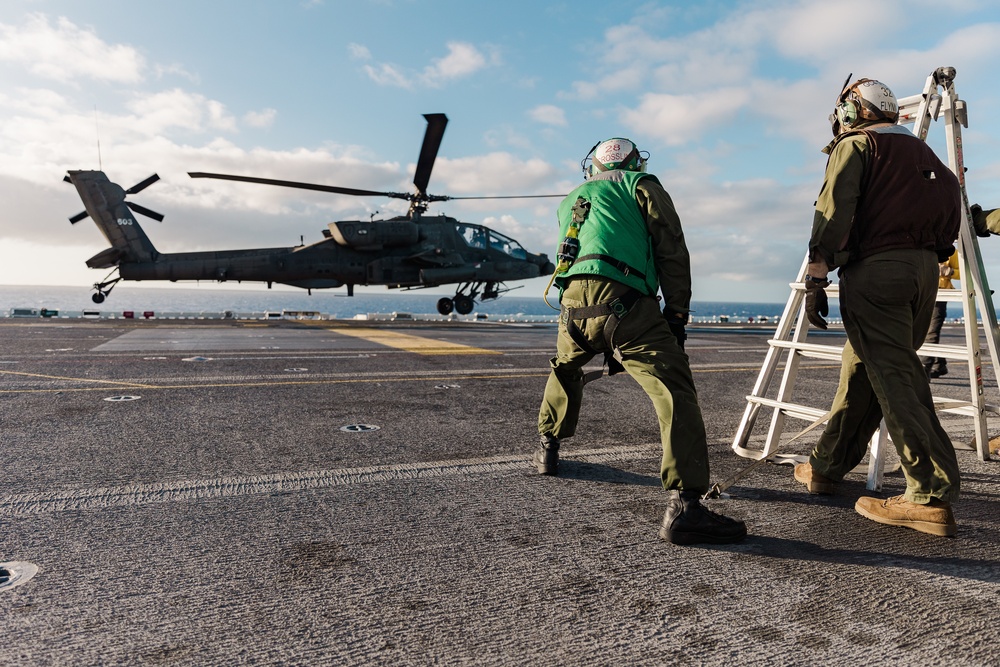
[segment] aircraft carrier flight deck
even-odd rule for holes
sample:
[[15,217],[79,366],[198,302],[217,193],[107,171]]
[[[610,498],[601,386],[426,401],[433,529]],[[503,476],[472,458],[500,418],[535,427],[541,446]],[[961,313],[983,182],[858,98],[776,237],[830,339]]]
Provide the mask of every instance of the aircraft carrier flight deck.
[[[788,465],[762,464],[709,506],[747,521],[750,537],[738,545],[679,547],[657,539],[666,500],[658,479],[660,448],[656,414],[641,388],[625,373],[588,383],[577,437],[564,441],[560,476],[539,477],[529,461],[537,440],[535,419],[556,341],[553,324],[319,321],[39,320],[0,319],[0,617],[5,620],[0,665],[436,664],[441,665],[726,664],[997,664],[996,605],[1000,592],[1000,465],[971,451],[972,419],[944,414],[942,423],[956,445],[964,488],[955,509],[959,537],[948,539],[872,523],[852,510],[858,496],[867,494],[864,474],[853,474],[830,496],[808,496]],[[768,347],[768,329],[692,327],[687,345],[707,427],[713,481],[722,481],[752,463],[730,448]],[[795,388],[800,400],[827,409],[837,384],[837,365],[806,360]],[[969,377],[957,362],[933,389],[967,399]],[[880,496],[901,494],[905,480],[898,471],[886,473]],[[810,433],[786,451],[805,456],[816,438]],[[995,404],[998,384],[987,371],[985,390]],[[767,419],[756,426],[751,443],[763,442]],[[840,346],[844,337],[830,334],[818,341]]]

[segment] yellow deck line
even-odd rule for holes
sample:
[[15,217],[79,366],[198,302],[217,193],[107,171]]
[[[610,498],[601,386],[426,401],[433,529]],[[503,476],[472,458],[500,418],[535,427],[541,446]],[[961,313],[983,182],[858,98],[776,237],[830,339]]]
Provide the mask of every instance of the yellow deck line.
[[423,355],[487,355],[502,354],[502,352],[395,332],[374,328],[346,328],[331,328],[327,330],[337,334],[359,338],[377,344]]
[[84,382],[113,385],[122,387],[133,388],[151,388],[152,385],[136,383],[125,381],[97,379],[89,378],[71,377],[12,371],[0,371],[0,375],[10,375],[52,380],[61,380],[75,382]]

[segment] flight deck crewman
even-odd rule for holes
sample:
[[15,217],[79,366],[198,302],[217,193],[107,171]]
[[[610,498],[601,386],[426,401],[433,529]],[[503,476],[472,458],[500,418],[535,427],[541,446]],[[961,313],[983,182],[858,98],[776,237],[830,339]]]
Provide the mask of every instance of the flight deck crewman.
[[808,461],[795,467],[794,477],[812,493],[832,493],[836,483],[863,459],[868,442],[884,416],[908,485],[904,494],[886,499],[861,497],[854,508],[859,514],[874,521],[943,536],[955,535],[957,528],[950,504],[959,497],[960,481],[955,449],[936,416],[927,376],[916,352],[925,337],[936,299],[940,263],[952,254],[962,215],[959,181],[925,143],[897,124],[897,100],[886,85],[870,79],[861,79],[843,89],[830,118],[835,138],[824,151],[830,155],[813,222],[806,279],[806,312],[812,325],[825,329],[827,275],[831,267],[839,267],[841,312],[848,341],[843,348],[840,380],[829,420]]
[[[954,281],[961,279],[957,249],[947,260],[939,263],[939,273],[938,290],[947,289],[954,289]],[[924,343],[939,344],[944,323],[947,317],[947,301],[937,301],[934,306],[929,326]],[[948,374],[947,358],[927,356],[921,359],[929,379],[935,379]]]
[[[709,489],[709,464],[705,429],[687,356],[683,351],[691,294],[690,262],[680,223],[671,199],[656,177],[645,173],[646,157],[628,139],[616,138],[596,144],[582,161],[586,182],[569,194],[557,209],[562,243],[554,281],[559,288],[561,307],[557,345],[538,418],[540,445],[532,460],[541,474],[558,474],[560,440],[574,436],[580,412],[585,378],[582,368],[597,354],[604,354],[611,373],[625,369],[652,399],[658,417],[662,444],[661,479],[669,498],[659,537],[677,544],[740,542],[746,535],[746,524],[707,510],[698,499]],[[661,314],[656,290],[662,290],[665,306]]]

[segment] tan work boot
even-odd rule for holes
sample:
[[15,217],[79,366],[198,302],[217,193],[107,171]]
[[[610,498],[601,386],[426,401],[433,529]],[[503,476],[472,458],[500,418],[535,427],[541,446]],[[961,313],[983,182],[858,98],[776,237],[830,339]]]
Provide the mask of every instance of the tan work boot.
[[830,495],[834,493],[834,489],[835,481],[813,471],[810,463],[805,463],[797,464],[794,469],[794,478],[801,483],[805,484],[810,494],[817,494]]
[[855,506],[855,510],[864,517],[880,523],[910,528],[924,533],[941,536],[954,536],[957,532],[957,527],[950,504],[933,498],[928,504],[918,504],[906,500],[901,495],[884,499],[869,497],[860,497]]
[[[996,436],[988,440],[988,449],[991,454],[1000,454],[1000,436]],[[973,450],[977,450],[977,441],[976,436],[972,436],[969,442],[969,447]]]

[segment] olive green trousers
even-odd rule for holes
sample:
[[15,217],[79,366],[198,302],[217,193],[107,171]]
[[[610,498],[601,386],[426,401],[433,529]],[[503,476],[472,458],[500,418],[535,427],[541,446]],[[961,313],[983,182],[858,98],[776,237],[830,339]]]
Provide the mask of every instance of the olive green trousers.
[[[623,366],[650,397],[658,417],[662,445],[661,480],[665,489],[676,489],[703,493],[709,488],[709,470],[705,429],[687,356],[678,344],[662,316],[658,301],[651,297],[641,297],[619,324],[615,332],[614,343],[621,353]],[[563,439],[575,435],[583,400],[584,378],[583,367],[595,356],[577,345],[568,333],[566,323],[561,315],[558,331],[557,354],[550,362],[552,370],[548,378],[538,417],[539,432]],[[630,288],[611,280],[594,277],[574,278],[565,288],[561,301],[564,307],[575,308],[606,303],[625,294]],[[575,321],[593,350],[602,353],[608,349],[603,335],[608,316]],[[629,414],[616,415],[619,420],[628,420]],[[594,405],[593,410],[600,411],[601,405]]]
[[939,270],[935,252],[918,250],[890,250],[845,266],[840,272],[840,306],[848,341],[843,350],[840,381],[827,424],[809,459],[815,472],[838,481],[864,458],[870,440],[884,415],[890,436],[898,453],[907,482],[905,499],[925,505],[932,497],[949,502],[957,500],[961,484],[955,449],[936,416],[927,375],[915,351],[923,344],[936,299]]

